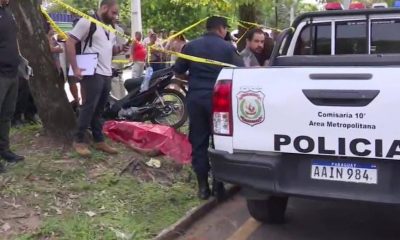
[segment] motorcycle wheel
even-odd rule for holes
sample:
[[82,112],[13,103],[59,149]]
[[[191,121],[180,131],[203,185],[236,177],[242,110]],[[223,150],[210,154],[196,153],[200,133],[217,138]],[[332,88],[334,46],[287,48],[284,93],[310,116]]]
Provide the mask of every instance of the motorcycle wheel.
[[183,94],[179,90],[171,89],[164,89],[160,94],[160,96],[163,100],[165,105],[163,105],[158,95],[153,101],[153,103],[160,112],[150,121],[155,124],[166,125],[177,129],[184,125],[188,118],[188,113],[185,104],[185,98]]

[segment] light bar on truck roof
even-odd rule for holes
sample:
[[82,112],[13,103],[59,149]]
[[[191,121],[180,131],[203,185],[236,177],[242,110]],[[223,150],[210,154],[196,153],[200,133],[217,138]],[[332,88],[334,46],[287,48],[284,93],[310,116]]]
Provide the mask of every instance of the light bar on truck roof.
[[342,10],[344,9],[342,4],[338,2],[329,2],[331,3],[326,3],[324,7],[326,11],[327,10]]
[[388,8],[388,4],[384,2],[380,3],[374,3],[371,8],[375,9],[384,8]]
[[350,4],[349,9],[352,10],[362,9],[366,9],[366,7],[364,3],[358,2],[354,2]]

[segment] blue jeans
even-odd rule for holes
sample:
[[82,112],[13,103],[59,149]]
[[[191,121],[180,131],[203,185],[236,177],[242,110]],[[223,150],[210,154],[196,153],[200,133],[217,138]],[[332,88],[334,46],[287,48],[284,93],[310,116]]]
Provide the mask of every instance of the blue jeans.
[[153,71],[157,71],[165,68],[165,64],[163,63],[150,63],[150,64],[153,69]]

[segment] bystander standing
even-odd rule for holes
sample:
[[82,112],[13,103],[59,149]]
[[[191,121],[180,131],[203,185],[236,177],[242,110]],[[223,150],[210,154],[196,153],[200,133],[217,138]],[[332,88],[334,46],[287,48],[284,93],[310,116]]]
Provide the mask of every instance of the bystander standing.
[[[170,51],[177,52],[181,52],[184,46],[187,42],[187,41],[184,35],[182,34],[179,35],[173,38],[169,41],[167,43],[165,49]],[[176,55],[171,55],[169,59],[165,59],[168,61],[171,61],[172,66],[175,62],[177,58]],[[171,31],[171,36],[175,35],[176,33],[175,31]]]
[[148,46],[150,47],[150,53],[148,57],[150,58],[150,65],[153,69],[153,71],[157,71],[162,69],[164,68],[163,57],[163,53],[156,49],[160,49],[162,50],[163,48],[159,41],[158,42],[158,37],[156,33],[153,33],[150,38],[150,42]]
[[168,31],[164,29],[162,29],[159,34],[159,40],[162,46],[165,48],[168,43],[168,41],[165,41],[168,39],[169,35],[168,36]]
[[[86,41],[91,29],[91,24],[86,18],[81,18],[77,23],[73,30],[69,33],[70,36],[67,41],[67,55],[75,77],[80,80],[82,99],[82,104],[80,107],[80,112],[78,122],[78,128],[76,132],[73,146],[78,154],[82,156],[87,157],[91,155],[88,145],[85,141],[85,133],[90,126],[92,132],[94,143],[94,147],[98,150],[111,154],[118,154],[117,150],[106,144],[102,130],[102,124],[101,115],[110,93],[112,73],[112,56],[120,53],[129,50],[129,46],[125,45],[116,45],[116,37],[114,33],[109,31],[98,25],[91,37],[90,41]],[[83,44],[90,42],[89,44],[83,47],[83,53],[92,53],[98,55],[98,62],[94,75],[87,76],[83,76],[84,69],[81,69],[78,65],[76,55],[76,44],[80,42]],[[119,13],[119,8],[116,0],[101,0],[100,7],[95,15],[95,18],[107,25],[111,26],[116,19]]]
[[148,31],[148,35],[143,39],[143,43],[146,48],[150,43],[151,41],[150,38],[151,40],[151,35],[155,33],[153,30],[154,29],[149,29]]
[[[8,8],[9,0],[0,0],[0,80],[0,157],[6,161],[14,163],[23,160],[24,157],[17,155],[10,150],[9,131],[10,133],[11,122],[15,109],[18,91],[18,67],[20,63],[20,58],[17,40],[17,28],[15,20],[12,14]],[[0,172],[4,171],[3,163],[0,163]]]
[[144,69],[146,58],[147,52],[146,54],[146,49],[141,41],[142,41],[142,36],[141,32],[136,32],[135,35],[135,41],[133,41],[132,46],[132,53],[131,57],[133,62],[134,62],[132,72],[132,78],[137,78],[142,77],[144,70]]

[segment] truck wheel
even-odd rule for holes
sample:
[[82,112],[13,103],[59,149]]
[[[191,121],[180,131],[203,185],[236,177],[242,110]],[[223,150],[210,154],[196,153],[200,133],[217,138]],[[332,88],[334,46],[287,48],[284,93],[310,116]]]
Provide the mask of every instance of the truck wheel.
[[284,219],[285,213],[288,201],[288,197],[282,197],[272,196],[265,200],[257,200],[247,199],[247,205],[249,212],[252,217],[258,221],[265,223],[276,224],[284,224]]

